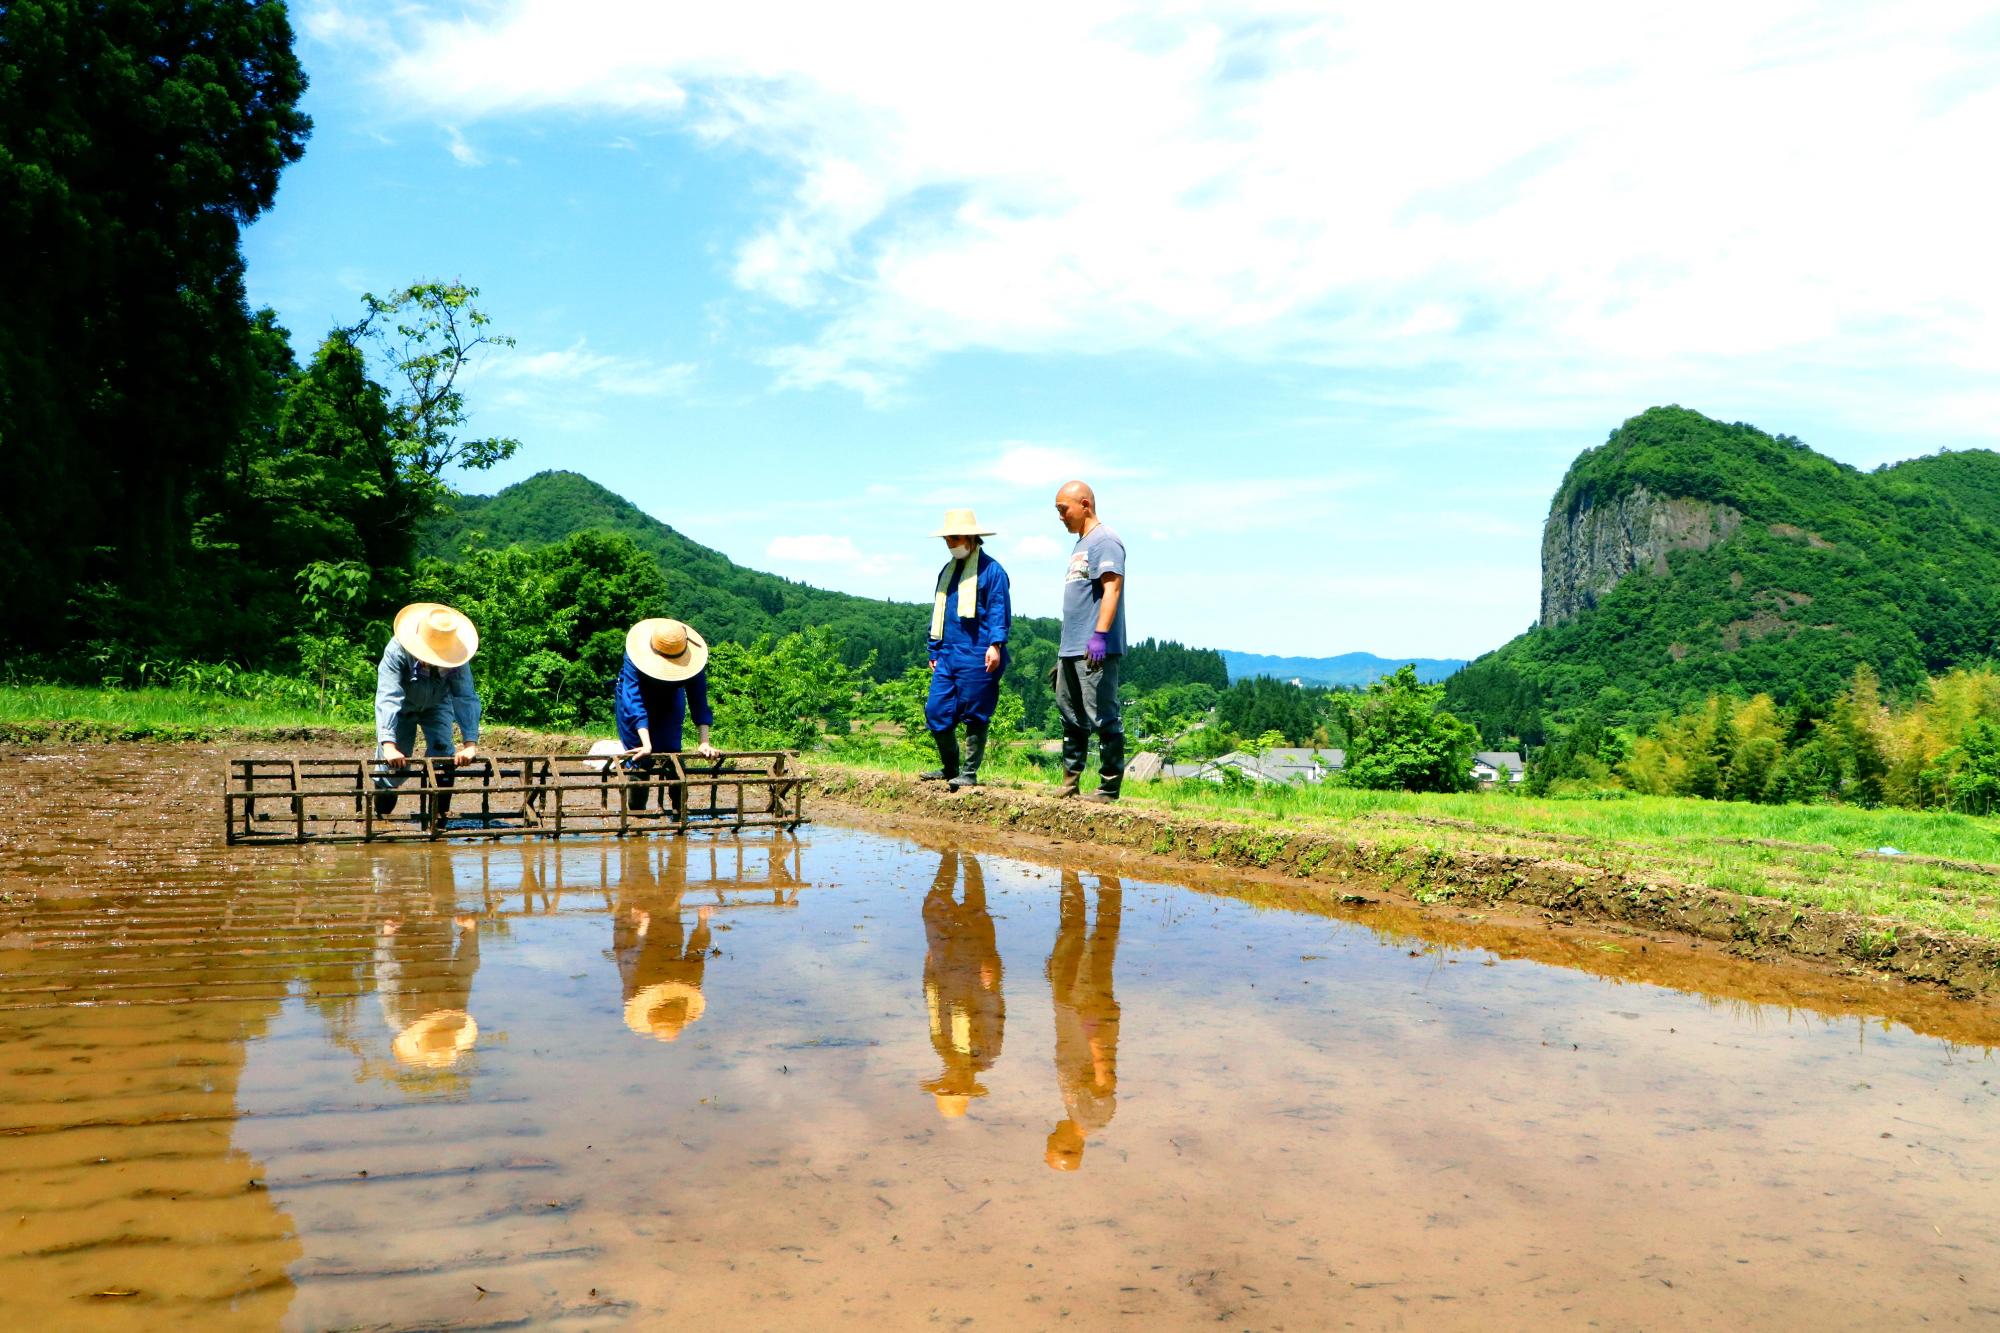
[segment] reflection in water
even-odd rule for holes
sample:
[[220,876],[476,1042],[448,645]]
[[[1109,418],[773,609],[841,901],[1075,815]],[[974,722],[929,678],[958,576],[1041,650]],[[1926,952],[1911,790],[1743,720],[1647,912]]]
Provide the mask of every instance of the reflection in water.
[[1047,965],[1054,1005],[1056,1074],[1067,1114],[1048,1136],[1045,1158],[1051,1168],[1068,1172],[1080,1169],[1087,1137],[1106,1128],[1116,1112],[1117,1064],[1120,1010],[1114,995],[1114,970],[1123,896],[1120,880],[1099,876],[1095,925],[1086,926],[1086,901],[1081,879],[1075,870],[1062,871],[1058,934]]
[[448,853],[433,857],[424,890],[389,904],[391,913],[379,923],[373,951],[373,976],[378,1002],[393,1038],[391,1049],[397,1062],[409,1068],[441,1070],[453,1066],[477,1041],[479,1026],[469,1011],[471,988],[479,963],[478,919],[456,912],[456,888]]
[[[944,1063],[943,1072],[921,1085],[935,1097],[937,1112],[948,1118],[964,1117],[972,1098],[987,1096],[987,1089],[977,1079],[999,1059],[1004,1035],[1005,1016],[1001,963],[993,920],[987,910],[984,874],[976,856],[951,850],[941,852],[937,872],[923,904],[927,949],[922,974],[932,1047]],[[962,902],[953,897],[963,862],[964,888]]]
[[[688,848],[684,840],[676,839],[664,850],[646,846],[628,847],[613,918],[611,957],[616,961],[621,981],[625,1023],[633,1033],[671,1043],[704,1014],[703,975],[710,948],[712,905],[696,907],[696,926],[691,935],[684,930],[682,901],[687,885]],[[664,875],[655,858],[665,859]]]
[[[1891,1327],[1992,1324],[2000,1307],[2000,1094],[1995,1007],[1897,998],[1947,1042],[1880,1021],[1867,985],[1680,952],[1671,967],[1639,939],[1520,930],[1369,907],[1364,924],[1324,917],[1307,887],[1284,913],[1162,884],[1062,874],[1000,847],[976,860],[869,833],[819,829],[806,894],[794,839],[477,848],[223,849],[177,793],[208,789],[157,755],[92,766],[88,790],[124,817],[82,824],[70,805],[85,776],[43,792],[0,758],[0,798],[28,815],[0,840],[0,1294],[11,1328],[911,1327],[939,1323],[1280,1327]],[[610,1007],[673,980],[707,1000],[695,1040],[642,1048]],[[392,1059],[390,1036],[442,1007],[478,1014],[477,1046],[444,1068]],[[1000,1055],[1002,954],[1046,960],[1054,1022],[1016,1024],[1009,1066]],[[702,975],[700,902],[729,951]],[[1663,978],[1708,996],[1781,996],[1755,1009],[1642,983]],[[966,1110],[984,1082],[980,1114],[939,1126],[937,1108]],[[923,941],[906,921],[911,887],[923,899]],[[1545,967],[1567,948],[1594,972]]]

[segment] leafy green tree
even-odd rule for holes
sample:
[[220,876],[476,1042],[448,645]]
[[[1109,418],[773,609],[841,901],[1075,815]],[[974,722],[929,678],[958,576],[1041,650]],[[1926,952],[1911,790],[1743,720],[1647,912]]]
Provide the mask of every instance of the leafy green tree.
[[351,687],[365,686],[369,664],[366,652],[356,641],[358,613],[365,603],[370,577],[367,566],[357,561],[315,561],[300,570],[296,579],[307,626],[295,639],[302,667],[315,686],[317,707],[324,712],[328,705],[329,686],[343,681]]
[[47,644],[97,632],[92,620],[124,626],[173,625],[191,542],[190,491],[224,463],[226,452],[262,391],[244,290],[240,230],[272,204],[281,170],[301,155],[311,123],[296,107],[305,87],[284,5],[253,0],[16,0],[0,7],[0,249],[11,258],[0,314],[0,449],[10,473],[0,497],[0,639]]
[[459,433],[468,416],[460,380],[483,349],[513,347],[515,339],[491,332],[492,319],[473,304],[479,290],[456,282],[422,281],[383,297],[363,295],[367,316],[353,333],[373,340],[386,359],[398,384],[388,413],[391,446],[400,463],[403,479],[414,492],[433,505],[450,490],[444,476],[451,467],[482,471],[510,457],[520,448],[517,440],[499,437],[463,439]]
[[2000,808],[2000,728],[1994,722],[1982,719],[1971,726],[1951,755],[1947,767],[1954,769],[1946,784],[1952,808],[1969,814],[1988,815]]
[[807,749],[817,746],[825,732],[844,738],[858,705],[865,678],[862,672],[843,662],[838,643],[828,628],[816,627],[776,639],[762,638],[749,645],[726,643],[714,645],[709,662],[710,697],[716,712],[716,738],[731,749],[774,748]]
[[1448,792],[1468,790],[1472,786],[1471,761],[1477,737],[1473,728],[1441,708],[1444,686],[1421,684],[1412,666],[1407,665],[1369,685],[1353,712],[1351,736],[1344,775],[1349,784],[1366,788]]

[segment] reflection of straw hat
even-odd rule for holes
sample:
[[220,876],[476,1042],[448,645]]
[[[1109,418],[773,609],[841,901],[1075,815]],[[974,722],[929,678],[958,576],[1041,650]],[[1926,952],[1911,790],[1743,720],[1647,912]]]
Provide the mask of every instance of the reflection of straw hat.
[[948,1119],[961,1118],[965,1116],[970,1104],[971,1098],[965,1095],[936,1092],[934,1096],[937,1109],[941,1116]]
[[708,658],[708,646],[700,634],[682,622],[662,617],[639,621],[628,630],[625,651],[640,671],[659,680],[676,681],[690,678],[702,670]]
[[455,1064],[461,1055],[475,1045],[479,1026],[469,1013],[461,1009],[440,1009],[428,1013],[408,1026],[393,1039],[392,1050],[396,1059],[405,1064],[430,1068],[445,1068]]
[[1045,1153],[1045,1162],[1052,1170],[1072,1172],[1080,1169],[1085,1147],[1084,1135],[1074,1122],[1066,1119],[1058,1124],[1048,1137]]
[[684,1029],[701,1018],[705,1010],[705,999],[698,987],[684,982],[660,982],[641,988],[625,1005],[624,1016],[627,1027],[636,1034],[670,1042],[678,1039]]
[[478,634],[471,621],[452,607],[434,603],[413,603],[399,611],[394,620],[394,637],[408,651],[422,661],[441,668],[454,668],[469,662],[478,649]]
[[935,537],[994,535],[994,530],[982,527],[971,508],[957,508],[947,510],[939,529],[931,535]]

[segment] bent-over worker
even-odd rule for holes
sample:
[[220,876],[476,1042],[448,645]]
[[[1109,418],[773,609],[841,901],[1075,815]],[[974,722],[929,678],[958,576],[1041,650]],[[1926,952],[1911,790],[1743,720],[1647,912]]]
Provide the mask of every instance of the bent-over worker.
[[[710,742],[713,714],[708,699],[706,670],[709,647],[699,633],[681,621],[655,617],[634,624],[627,633],[625,658],[615,687],[614,718],[629,768],[648,778],[666,766],[661,755],[681,752],[684,716],[691,713],[697,728],[699,755],[713,759],[720,753]],[[648,788],[641,786],[632,791],[633,808],[643,810],[648,802]]]
[[[394,812],[396,788],[408,779],[410,756],[419,727],[424,734],[426,759],[451,753],[453,764],[436,769],[437,786],[450,787],[457,767],[476,759],[481,705],[469,665],[478,648],[478,634],[471,621],[450,606],[418,602],[402,608],[395,617],[393,633],[380,658],[375,708],[378,764],[374,778],[376,815],[383,818]],[[436,796],[435,813],[440,820],[449,814],[449,791]],[[462,740],[454,749],[452,738],[454,722]]]

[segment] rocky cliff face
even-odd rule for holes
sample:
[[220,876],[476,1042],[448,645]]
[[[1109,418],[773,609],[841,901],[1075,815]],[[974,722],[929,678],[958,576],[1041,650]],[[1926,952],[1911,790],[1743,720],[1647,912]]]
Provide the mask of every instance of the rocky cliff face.
[[1739,529],[1744,515],[1726,504],[1656,495],[1639,485],[1619,496],[1551,512],[1545,527],[1542,556],[1541,625],[1562,624],[1596,605],[1625,575],[1644,567],[1666,575],[1668,552],[1684,549],[1705,550],[1729,538]]

